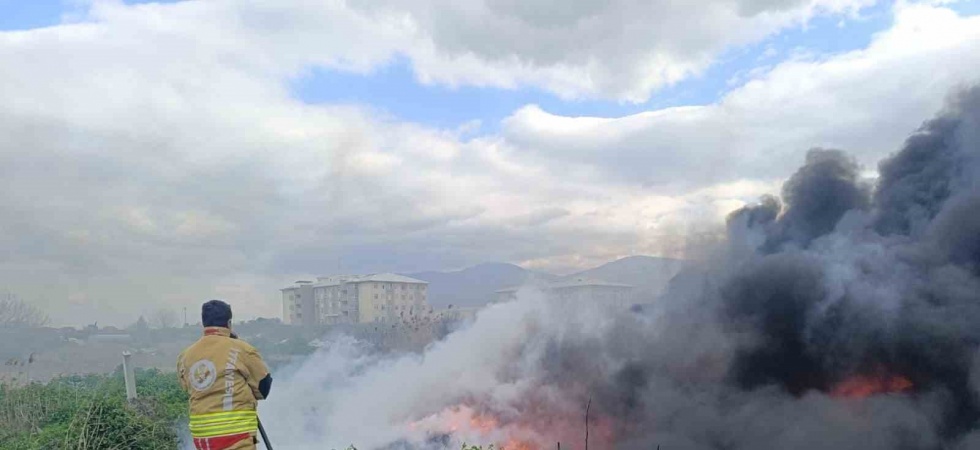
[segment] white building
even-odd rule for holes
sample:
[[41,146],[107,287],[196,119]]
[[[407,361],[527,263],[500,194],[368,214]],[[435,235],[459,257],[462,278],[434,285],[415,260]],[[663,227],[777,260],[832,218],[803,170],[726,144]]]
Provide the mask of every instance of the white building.
[[[629,307],[634,299],[634,289],[633,285],[609,282],[603,280],[584,278],[575,278],[573,279],[561,280],[544,285],[540,288],[545,294],[557,299],[570,302],[582,302],[587,301],[600,303],[612,306],[625,308]],[[507,301],[516,299],[517,293],[521,287],[517,286],[496,291],[499,301]]]
[[281,289],[283,302],[283,322],[287,324],[300,325],[312,325],[316,324],[316,316],[313,298],[312,286],[314,282],[308,281],[296,281],[292,287]]
[[283,316],[286,322],[291,324],[312,325],[406,321],[433,312],[428,303],[428,282],[395,274],[387,273],[366,275],[342,275],[319,277],[316,282],[299,282],[293,286],[283,289]]

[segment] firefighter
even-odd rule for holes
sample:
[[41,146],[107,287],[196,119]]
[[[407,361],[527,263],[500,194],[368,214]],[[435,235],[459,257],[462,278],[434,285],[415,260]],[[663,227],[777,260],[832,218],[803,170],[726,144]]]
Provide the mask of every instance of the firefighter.
[[195,447],[199,450],[256,450],[258,422],[256,410],[257,401],[267,398],[271,388],[272,378],[266,365],[255,348],[237,337],[231,330],[232,311],[230,305],[220,300],[211,300],[202,305],[203,336],[178,356],[177,367],[180,382],[189,395],[190,431]]

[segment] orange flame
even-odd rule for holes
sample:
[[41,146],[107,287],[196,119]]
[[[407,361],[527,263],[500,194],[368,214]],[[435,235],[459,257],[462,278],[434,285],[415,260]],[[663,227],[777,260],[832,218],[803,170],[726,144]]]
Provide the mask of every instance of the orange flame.
[[[569,415],[565,412],[549,411],[544,404],[532,401],[521,405],[519,414],[500,415],[492,408],[472,406],[467,402],[448,407],[435,413],[407,424],[410,430],[421,433],[452,434],[454,439],[463,442],[476,442],[485,445],[493,444],[496,450],[545,450],[553,447],[553,443],[563,436],[578,435],[583,426],[581,417],[577,414]],[[611,419],[600,417],[593,417],[589,424],[592,431],[591,443],[598,448],[612,448],[614,429]]]
[[866,376],[860,375],[845,380],[832,388],[831,392],[831,396],[843,398],[854,398],[861,399],[866,398],[872,395],[892,393],[900,393],[910,391],[913,387],[913,383],[906,377],[894,375],[876,376]]
[[474,414],[469,420],[471,428],[479,431],[484,434],[486,434],[494,430],[498,427],[498,421],[493,417],[484,415]]
[[510,439],[505,443],[500,446],[500,450],[539,450],[539,446],[527,441],[524,441],[516,439]]
[[459,437],[465,439],[474,439],[495,444],[495,448],[502,450],[543,450],[541,446],[532,439],[533,430],[519,423],[504,424],[495,416],[487,412],[478,412],[467,405],[457,405],[446,409],[441,412],[421,420],[408,424],[410,430],[427,430],[441,432],[460,433]]

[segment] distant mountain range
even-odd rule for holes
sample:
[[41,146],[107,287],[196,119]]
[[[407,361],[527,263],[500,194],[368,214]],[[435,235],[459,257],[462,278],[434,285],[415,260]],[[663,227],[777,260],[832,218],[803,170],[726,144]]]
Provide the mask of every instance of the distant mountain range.
[[550,274],[528,270],[512,264],[502,263],[487,263],[452,272],[441,272],[431,271],[408,274],[406,276],[429,282],[429,302],[433,307],[444,308],[450,305],[465,307],[481,306],[493,301],[496,297],[495,291],[511,286],[520,285],[531,280],[554,281],[557,277]]
[[565,276],[558,276],[546,273],[528,270],[512,264],[500,263],[488,263],[453,272],[439,272],[433,271],[405,274],[407,276],[429,282],[429,303],[438,308],[444,308],[450,305],[465,307],[481,306],[495,300],[497,296],[495,291],[509,287],[518,286],[532,280],[548,282],[561,281],[573,281],[577,279],[599,280],[634,285],[638,297],[652,298],[661,293],[671,278],[678,273],[685,261],[674,259],[643,256],[633,256],[618,260],[587,270]]
[[686,261],[676,259],[644,256],[632,256],[624,258],[587,270],[564,277],[563,280],[586,279],[594,279],[611,282],[631,285],[635,287],[635,293],[637,297],[654,297],[662,293],[671,279],[679,272]]

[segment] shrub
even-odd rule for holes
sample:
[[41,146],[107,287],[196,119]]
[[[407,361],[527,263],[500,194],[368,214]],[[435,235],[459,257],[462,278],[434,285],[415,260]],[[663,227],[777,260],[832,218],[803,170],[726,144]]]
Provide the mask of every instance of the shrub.
[[178,447],[177,421],[186,415],[187,398],[180,386],[175,374],[152,370],[136,371],[138,400],[132,403],[127,401],[121,370],[109,375],[69,376],[53,380],[47,384],[32,384],[20,387],[0,386],[0,450],[26,450],[59,448],[68,450],[159,449]]

